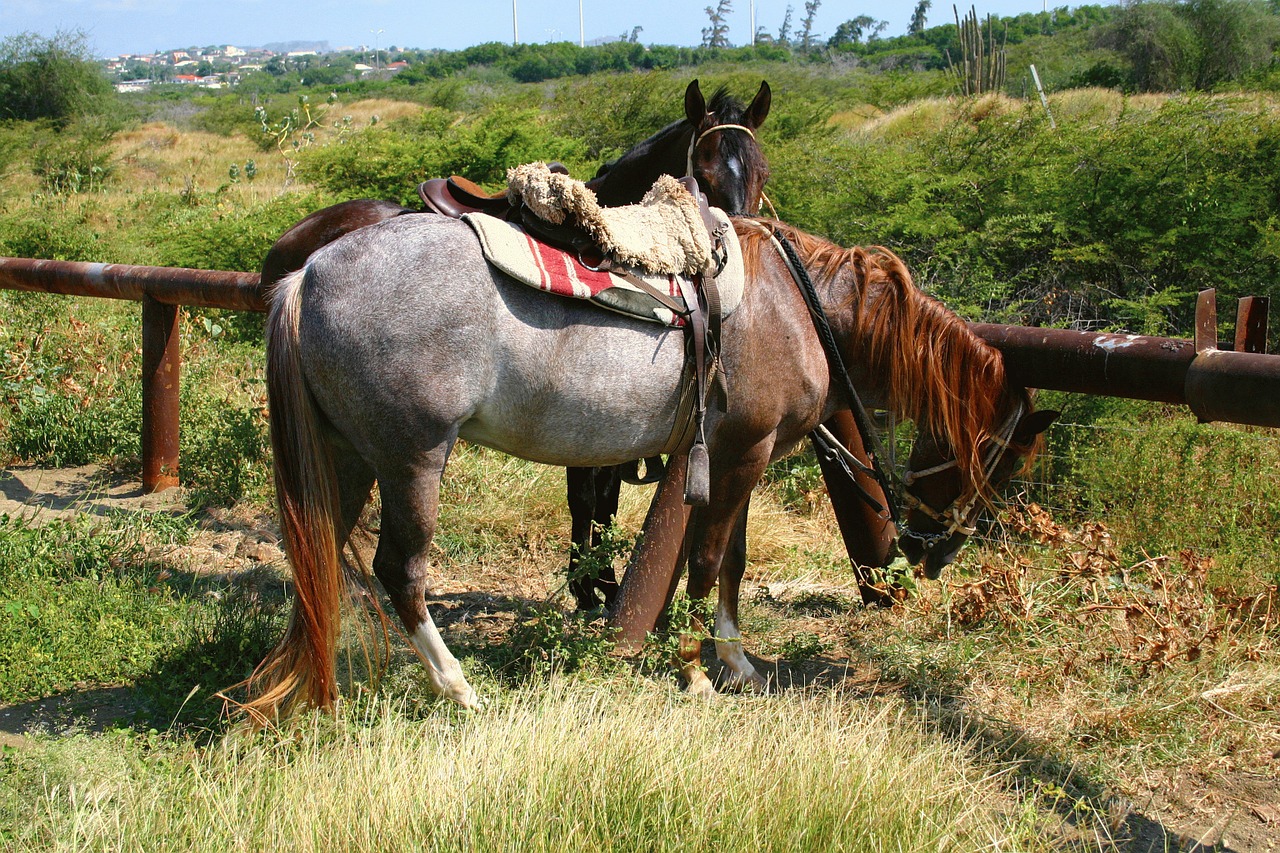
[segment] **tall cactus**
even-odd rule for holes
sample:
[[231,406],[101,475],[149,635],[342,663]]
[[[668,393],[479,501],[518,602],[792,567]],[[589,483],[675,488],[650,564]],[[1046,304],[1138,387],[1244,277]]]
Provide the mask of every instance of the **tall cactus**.
[[1004,85],[1006,73],[1004,45],[1007,40],[1007,23],[1005,26],[999,46],[995,43],[994,18],[988,13],[985,36],[974,7],[961,20],[957,7],[953,5],[961,52],[961,63],[959,67],[952,61],[949,51],[946,52],[949,69],[956,78],[962,94],[967,96],[1000,90]]

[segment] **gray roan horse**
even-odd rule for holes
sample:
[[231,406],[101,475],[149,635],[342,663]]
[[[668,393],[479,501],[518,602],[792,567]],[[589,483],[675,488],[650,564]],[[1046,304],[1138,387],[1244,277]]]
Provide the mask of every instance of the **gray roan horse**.
[[[246,710],[258,720],[272,719],[299,704],[328,707],[336,700],[335,653],[344,585],[338,554],[377,481],[382,501],[381,534],[373,565],[438,693],[470,708],[479,701],[426,608],[428,570],[441,480],[451,449],[459,438],[544,464],[598,466],[673,451],[674,416],[686,376],[682,333],[605,312],[580,301],[551,296],[514,282],[487,265],[467,224],[437,217],[401,217],[354,233],[315,254],[303,271],[284,278],[274,293],[267,330],[268,381],[276,484],[285,548],[294,571],[296,600],[287,633],[250,679]],[[714,634],[729,686],[763,686],[763,680],[742,652],[737,622],[738,593],[747,555],[731,535],[763,470],[847,402],[833,376],[798,289],[766,232],[781,232],[795,244],[829,316],[837,345],[865,402],[915,420],[921,436],[913,453],[915,506],[906,518],[913,549],[934,577],[965,539],[974,501],[988,501],[1054,414],[1033,411],[1028,392],[1007,382],[1001,355],[970,332],[962,320],[915,288],[902,261],[884,249],[844,249],[778,223],[737,220],[747,275],[743,304],[725,321],[722,355],[730,393],[708,412],[707,435],[711,460],[711,505],[696,509],[691,521],[688,594],[702,600],[721,581]],[[714,689],[697,664],[700,644],[685,643],[685,675],[695,692]]]
[[[762,126],[771,107],[771,89],[763,80],[751,103],[745,106],[720,86],[706,102],[696,79],[688,85],[684,94],[685,118],[671,123],[602,167],[588,184],[604,207],[638,203],[661,174],[694,176],[710,204],[730,213],[752,213],[759,208],[770,169],[753,132]],[[571,467],[567,470],[567,491],[572,524],[569,567],[570,589],[582,610],[594,609],[603,597],[605,605],[611,607],[619,585],[608,567],[596,578],[581,577],[578,567],[581,556],[600,544],[602,530],[611,524],[618,507],[621,468]],[[267,292],[287,274],[301,268],[312,252],[359,228],[416,211],[389,201],[361,199],[343,202],[312,213],[283,234],[264,257],[261,282]]]

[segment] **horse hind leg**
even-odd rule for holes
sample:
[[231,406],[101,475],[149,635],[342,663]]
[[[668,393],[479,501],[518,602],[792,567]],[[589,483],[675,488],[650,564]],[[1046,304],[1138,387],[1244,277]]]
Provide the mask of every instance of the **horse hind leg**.
[[579,611],[592,611],[600,606],[600,596],[603,596],[605,610],[611,610],[616,600],[619,585],[611,564],[603,565],[595,577],[585,576],[581,567],[584,559],[602,544],[602,531],[612,525],[618,508],[621,477],[616,467],[584,468],[566,468],[567,495],[571,518],[571,540],[568,572],[570,590],[574,597]]
[[429,550],[438,515],[440,480],[448,447],[432,459],[407,471],[398,471],[394,477],[379,477],[382,500],[381,534],[374,560],[374,572],[390,597],[413,646],[422,659],[433,691],[466,708],[478,708],[480,700],[465,678],[460,665],[445,643],[427,608]]

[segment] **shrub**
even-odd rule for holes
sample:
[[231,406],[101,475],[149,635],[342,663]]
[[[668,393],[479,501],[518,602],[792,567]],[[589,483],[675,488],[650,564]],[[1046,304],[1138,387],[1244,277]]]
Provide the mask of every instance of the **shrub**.
[[61,127],[85,115],[110,113],[116,105],[116,94],[100,65],[93,60],[83,33],[78,31],[61,31],[48,38],[27,31],[0,41],[0,119],[48,120]]

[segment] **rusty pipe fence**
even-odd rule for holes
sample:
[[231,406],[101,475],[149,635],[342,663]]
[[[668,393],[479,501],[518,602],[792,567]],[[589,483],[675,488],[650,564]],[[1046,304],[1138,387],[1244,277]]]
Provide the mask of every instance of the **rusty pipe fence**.
[[[1209,289],[1200,294],[1194,340],[974,323],[970,328],[1004,353],[1011,376],[1020,384],[1041,389],[1130,398],[1185,405],[1203,421],[1221,421],[1280,428],[1280,355],[1266,355],[1268,300],[1257,296],[1239,300],[1235,341],[1224,344],[1217,339],[1216,293]],[[142,303],[143,394],[142,447],[144,490],[155,491],[177,485],[179,413],[178,394],[181,359],[178,349],[179,305],[262,312],[266,306],[257,274],[187,269],[25,259],[0,257],[0,288],[130,300]]]
[[255,311],[266,310],[257,274],[171,268],[40,260],[0,257],[0,288],[25,291],[131,300],[142,303],[142,425],[141,448],[144,491],[155,492],[178,485],[179,440],[179,388],[181,357],[179,350],[179,305]]

